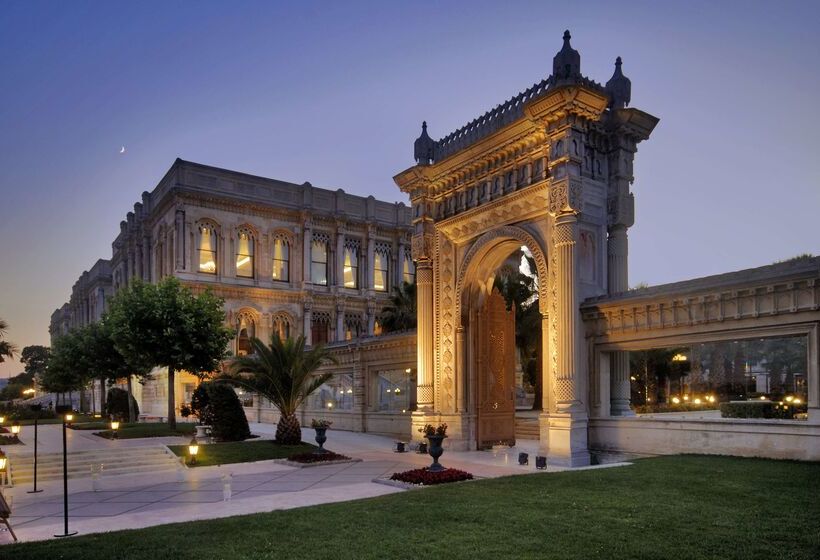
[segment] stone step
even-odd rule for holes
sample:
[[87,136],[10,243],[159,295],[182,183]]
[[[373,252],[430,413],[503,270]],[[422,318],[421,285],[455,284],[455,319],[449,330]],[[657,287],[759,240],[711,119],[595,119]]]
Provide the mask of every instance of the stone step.
[[[137,448],[129,450],[117,450],[88,452],[68,453],[68,457],[70,462],[87,461],[122,460],[133,458],[162,456],[168,454],[164,448],[157,447],[145,448]],[[38,454],[38,464],[46,464],[51,462],[62,463],[62,453],[50,453],[48,454]],[[16,464],[29,465],[33,464],[33,455],[23,455],[12,458]]]
[[[149,467],[145,466],[137,467],[130,466],[114,469],[107,469],[102,473],[102,477],[123,475],[130,474],[142,474],[149,475],[158,472],[167,472],[179,469],[177,461],[169,464],[163,464],[153,465]],[[16,475],[12,474],[12,482],[17,486],[33,483],[33,473],[26,473],[22,475]],[[45,482],[62,479],[62,470],[58,473],[41,474],[38,468],[38,482]],[[68,472],[68,478],[71,479],[91,478],[91,472]]]

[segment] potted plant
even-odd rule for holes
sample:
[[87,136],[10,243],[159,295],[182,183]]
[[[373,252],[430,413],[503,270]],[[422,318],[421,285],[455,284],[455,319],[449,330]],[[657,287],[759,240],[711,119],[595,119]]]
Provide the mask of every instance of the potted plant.
[[437,427],[428,424],[418,430],[429,440],[429,453],[433,458],[433,463],[426,469],[430,472],[439,472],[446,469],[438,461],[439,457],[443,454],[443,449],[442,444],[443,440],[446,436],[447,424],[442,424]]
[[313,453],[318,454],[328,453],[323,447],[324,442],[327,440],[326,434],[326,430],[332,425],[332,421],[321,419],[312,419],[310,427],[316,431],[315,440],[319,445],[319,448]]

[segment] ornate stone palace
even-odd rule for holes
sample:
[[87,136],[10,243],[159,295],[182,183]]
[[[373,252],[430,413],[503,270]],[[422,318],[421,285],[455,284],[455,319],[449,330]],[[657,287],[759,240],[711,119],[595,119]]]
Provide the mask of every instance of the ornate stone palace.
[[[101,260],[75,284],[70,301],[52,316],[52,335],[99,318],[108,297],[137,277],[151,282],[172,274],[199,291],[209,286],[226,301],[227,321],[237,332],[232,351],[246,353],[248,338],[304,333],[312,343],[329,342],[340,363],[322,369],[335,375],[305,406],[303,420],[320,412],[339,428],[392,434],[402,439],[419,439],[420,425],[447,423],[450,448],[473,449],[516,442],[516,376],[515,317],[495,288],[500,267],[525,247],[535,262],[541,328],[537,370],[541,391],[531,426],[550,465],[589,465],[591,450],[654,454],[690,452],[820,459],[820,258],[802,258],[756,269],[635,290],[628,287],[628,230],[634,223],[633,166],[638,144],[650,137],[659,119],[631,106],[631,85],[617,57],[613,75],[603,86],[582,74],[580,57],[566,32],[550,76],[437,141],[429,135],[426,122],[414,146],[415,165],[393,177],[411,207],[194,164],[178,160],[151,194],[146,192],[121,226],[110,261]],[[800,343],[803,368],[785,375],[734,355],[734,363],[723,355],[697,365],[687,386],[678,374],[674,391],[685,401],[708,376],[725,379],[729,369],[737,378],[722,396],[727,400],[753,393],[764,400],[777,391],[808,410],[795,419],[759,420],[724,418],[715,408],[690,414],[634,414],[641,381],[631,372],[630,353],[673,348],[689,349],[673,359],[691,360],[709,344],[731,346],[781,338]],[[379,336],[378,313],[392,285],[416,278],[418,332]],[[164,382],[161,376],[140,394],[143,408],[163,413]],[[252,420],[276,422],[276,412],[256,397],[246,397],[246,412]],[[181,377],[180,400],[188,399],[195,379]],[[643,386],[644,404],[650,404],[648,378]],[[668,377],[661,392],[670,397],[673,387]]]

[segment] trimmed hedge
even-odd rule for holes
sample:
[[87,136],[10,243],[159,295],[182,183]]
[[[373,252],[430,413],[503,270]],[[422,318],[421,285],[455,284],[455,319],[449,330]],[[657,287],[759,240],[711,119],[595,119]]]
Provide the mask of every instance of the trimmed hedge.
[[[106,414],[110,417],[116,418],[121,421],[125,421],[129,419],[128,396],[128,391],[116,387],[112,387],[108,391],[106,398]],[[135,417],[139,417],[140,411],[137,401],[131,395],[131,399],[134,405]]]
[[746,418],[769,419],[793,419],[795,414],[806,412],[806,405],[794,405],[786,403],[781,404],[775,401],[762,400],[758,401],[737,401],[720,404],[721,417],[726,418]]
[[206,414],[211,420],[211,435],[219,441],[240,441],[248,438],[252,435],[241,403],[233,387],[223,382],[204,382],[199,387],[205,386],[207,393],[208,403],[206,407]]

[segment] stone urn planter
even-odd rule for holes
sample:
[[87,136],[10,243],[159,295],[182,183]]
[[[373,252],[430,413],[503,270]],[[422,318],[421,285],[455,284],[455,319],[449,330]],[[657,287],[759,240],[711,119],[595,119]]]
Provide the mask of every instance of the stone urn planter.
[[196,431],[196,435],[197,439],[207,440],[210,434],[211,426],[205,425],[196,425],[195,427]]
[[444,435],[428,435],[425,437],[429,440],[428,451],[429,455],[433,458],[433,463],[426,469],[430,472],[439,472],[447,469],[441,465],[438,460],[444,451],[442,446],[443,440],[448,436]]
[[328,428],[326,427],[317,427],[313,429],[316,431],[315,437],[315,441],[319,444],[319,448],[313,452],[316,454],[323,454],[328,452],[324,449],[323,446],[327,439],[326,432]]

